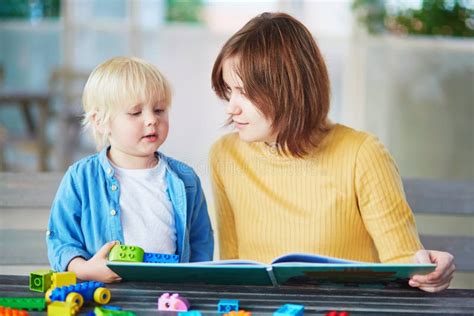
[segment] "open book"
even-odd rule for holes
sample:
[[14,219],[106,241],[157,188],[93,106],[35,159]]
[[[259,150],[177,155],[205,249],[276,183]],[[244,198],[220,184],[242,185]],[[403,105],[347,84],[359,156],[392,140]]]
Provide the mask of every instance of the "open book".
[[358,262],[317,255],[295,253],[278,257],[270,264],[265,264],[253,261],[243,260],[227,260],[191,263],[153,263],[107,262],[107,266],[119,275],[125,280],[136,281],[155,281],[165,283],[193,283],[231,285],[264,285],[321,284],[364,285],[389,286],[396,284],[406,284],[408,279],[415,274],[426,274],[434,271],[436,264],[389,264]]

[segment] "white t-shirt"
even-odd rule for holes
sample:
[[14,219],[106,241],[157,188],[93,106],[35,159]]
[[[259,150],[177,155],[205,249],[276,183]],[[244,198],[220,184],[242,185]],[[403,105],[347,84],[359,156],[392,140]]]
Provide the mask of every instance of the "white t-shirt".
[[147,252],[159,253],[174,254],[176,250],[176,234],[175,219],[172,204],[167,194],[166,171],[166,162],[161,159],[155,167],[147,169],[123,169],[111,164],[115,170],[115,174],[120,184],[120,199],[121,219],[123,230],[125,244],[138,246],[142,248]]

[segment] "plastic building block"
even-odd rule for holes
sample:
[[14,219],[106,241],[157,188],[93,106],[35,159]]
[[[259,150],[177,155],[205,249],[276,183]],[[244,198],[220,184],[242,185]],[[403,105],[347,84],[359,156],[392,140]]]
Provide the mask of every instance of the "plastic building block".
[[36,310],[40,311],[44,310],[46,306],[45,299],[43,298],[13,298],[9,297],[11,298],[0,298],[0,306],[16,309]]
[[225,299],[221,299],[218,304],[217,308],[217,312],[220,313],[228,313],[232,311],[236,311],[236,313],[239,309],[239,300],[233,300]]
[[107,305],[103,305],[101,308],[109,310],[111,310],[118,311],[123,309],[119,306]]
[[202,316],[202,313],[199,311],[188,311],[184,312],[178,312],[178,316]]
[[40,292],[45,292],[50,288],[51,284],[52,271],[43,269],[41,270],[37,270],[35,271],[30,273],[29,284],[29,286],[30,290]]
[[60,287],[68,285],[72,285],[76,284],[76,276],[74,272],[57,272],[52,274],[51,281],[51,286],[53,289],[57,287]]
[[325,316],[349,316],[349,313],[345,311],[340,312],[336,311],[331,311],[327,313],[326,312]]
[[69,302],[68,302],[55,301],[48,305],[47,311],[47,315],[50,316],[72,316],[76,315],[79,310],[79,306],[77,304]]
[[244,310],[240,310],[238,311],[232,311],[229,313],[223,315],[225,316],[252,316],[251,312],[249,312]]
[[285,304],[280,307],[277,311],[273,313],[273,316],[303,316],[304,311],[304,307],[303,305],[289,304]]
[[109,261],[133,262],[143,262],[144,254],[144,250],[141,248],[137,246],[117,245],[115,245],[111,250],[108,257]]
[[164,254],[158,253],[144,253],[144,257],[143,262],[150,263],[178,263],[179,261],[179,255]]
[[110,301],[111,297],[110,290],[104,287],[104,283],[100,282],[92,281],[87,281],[79,284],[60,287],[53,290],[49,298],[50,301],[65,301],[77,304],[80,308],[84,301],[94,301],[100,304],[106,304]]
[[188,311],[190,305],[189,301],[185,298],[184,297],[180,297],[178,293],[175,293],[171,295],[168,293],[164,293],[159,297],[158,302],[158,311]]
[[101,306],[103,307],[95,307],[94,311],[92,314],[92,315],[97,316],[136,316],[135,312],[119,310],[107,308],[106,306]]
[[0,316],[29,316],[28,312],[24,310],[13,309],[0,306]]

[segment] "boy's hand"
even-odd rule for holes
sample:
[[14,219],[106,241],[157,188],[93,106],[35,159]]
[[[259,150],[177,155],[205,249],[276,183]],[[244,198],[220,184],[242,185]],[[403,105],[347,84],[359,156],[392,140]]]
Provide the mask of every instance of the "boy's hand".
[[453,276],[454,270],[455,272],[454,258],[450,253],[431,250],[419,250],[414,257],[414,263],[435,263],[436,267],[434,271],[426,275],[414,275],[409,281],[409,285],[413,287],[417,287],[427,292],[438,292],[448,288]]
[[106,283],[117,282],[121,281],[121,277],[116,274],[106,266],[106,263],[108,255],[113,246],[114,246],[118,243],[114,241],[105,244],[93,257],[88,260],[86,260],[80,257],[74,258],[69,264],[67,270],[70,271],[75,272],[78,278],[84,280],[91,280],[98,281]]

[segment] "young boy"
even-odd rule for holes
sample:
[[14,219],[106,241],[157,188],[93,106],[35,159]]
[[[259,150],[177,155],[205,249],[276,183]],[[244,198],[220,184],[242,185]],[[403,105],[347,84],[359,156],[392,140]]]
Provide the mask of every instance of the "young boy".
[[181,262],[213,260],[213,234],[207,210],[207,205],[198,176],[190,167],[157,151],[166,139],[169,127],[168,112],[171,101],[170,85],[155,66],[138,58],[117,57],[109,60],[98,66],[91,74],[85,86],[83,95],[84,125],[92,130],[99,152],[77,162],[70,167],[63,178],[53,203],[49,220],[47,236],[48,256],[52,268],[57,271],[74,271],[80,279],[108,282],[119,281],[120,277],[106,267],[107,254],[117,242],[141,247],[147,252],[178,254]]

